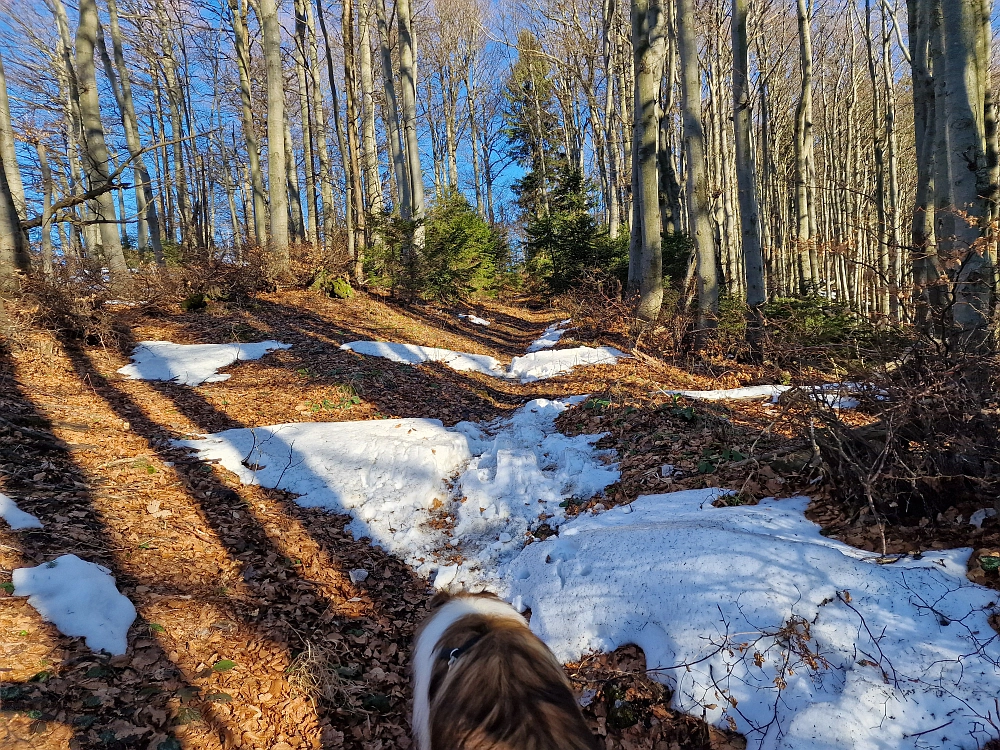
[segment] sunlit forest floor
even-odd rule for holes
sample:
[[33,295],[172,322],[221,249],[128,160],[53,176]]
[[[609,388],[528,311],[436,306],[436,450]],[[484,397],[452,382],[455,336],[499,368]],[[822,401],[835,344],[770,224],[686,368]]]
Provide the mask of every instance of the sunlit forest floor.
[[[109,568],[139,613],[123,657],[96,656],[81,640],[62,636],[7,586],[0,590],[0,746],[7,748],[363,748],[409,748],[409,645],[433,592],[406,565],[346,531],[347,517],[301,507],[285,492],[240,484],[234,475],[172,446],[171,441],[228,429],[291,422],[433,417],[448,425],[503,416],[532,398],[591,393],[591,399],[559,417],[563,432],[610,433],[600,445],[618,450],[623,478],[606,495],[569,510],[629,502],[640,494],[709,486],[733,488],[742,502],[806,492],[815,498],[809,515],[835,537],[865,549],[880,550],[879,531],[809,484],[811,448],[781,405],[757,402],[689,403],[670,396],[669,389],[729,387],[759,382],[767,373],[723,361],[682,368],[639,357],[525,385],[430,364],[413,367],[339,350],[343,342],[370,339],[434,346],[506,359],[519,354],[550,323],[566,317],[565,310],[492,302],[474,306],[400,306],[360,292],[346,302],[303,291],[280,291],[235,306],[213,302],[202,312],[182,312],[176,304],[115,308],[122,345],[90,344],[45,331],[22,331],[13,346],[0,348],[0,458],[4,491],[19,498],[21,508],[47,519],[45,529],[14,534],[0,529],[0,583],[10,580],[11,571],[72,552]],[[597,691],[584,713],[609,748],[739,748],[746,743],[668,708],[670,693],[645,677],[641,651],[628,647],[566,667],[576,689]],[[128,379],[118,374],[134,342],[219,343],[276,339],[293,347],[227,369],[231,379],[195,387]],[[908,552],[949,547],[1000,548],[1000,525],[988,518],[979,530],[965,522],[974,508],[955,507],[939,519],[887,530],[888,551]],[[585,328],[567,334],[559,345],[623,343]],[[468,325],[457,313],[475,313],[493,322],[489,328]],[[355,584],[348,573],[356,568],[370,571],[366,580]],[[866,422],[864,407],[844,418]],[[995,573],[979,582],[998,587]]]

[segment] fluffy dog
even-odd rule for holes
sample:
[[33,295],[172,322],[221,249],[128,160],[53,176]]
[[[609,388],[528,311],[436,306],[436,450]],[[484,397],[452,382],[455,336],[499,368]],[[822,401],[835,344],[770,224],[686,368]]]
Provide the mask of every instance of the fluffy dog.
[[419,630],[413,656],[414,686],[413,730],[419,750],[598,750],[596,739],[587,728],[560,663],[513,608],[492,595],[462,594],[455,596],[439,595],[432,604],[438,607]]

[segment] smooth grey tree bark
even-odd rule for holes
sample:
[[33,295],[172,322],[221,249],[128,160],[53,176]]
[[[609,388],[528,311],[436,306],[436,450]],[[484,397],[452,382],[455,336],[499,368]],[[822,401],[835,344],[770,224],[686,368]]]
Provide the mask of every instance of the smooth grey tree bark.
[[180,227],[180,239],[182,246],[188,247],[194,239],[193,231],[188,178],[182,138],[184,131],[184,101],[183,86],[174,52],[174,44],[171,34],[170,22],[166,13],[162,0],[156,0],[155,5],[161,52],[159,68],[163,70],[172,139],[171,150],[173,164],[172,179],[174,184],[177,215]]
[[53,210],[52,209],[54,189],[51,171],[47,155],[47,148],[43,140],[39,139],[36,146],[42,180],[43,204],[41,219],[41,235],[42,269],[45,276],[51,277],[53,273],[53,250],[51,238]]
[[290,243],[286,170],[284,122],[284,82],[280,44],[280,28],[276,0],[260,0],[259,9],[262,32],[262,46],[265,59],[267,94],[268,180],[269,210],[269,233],[268,248],[276,271],[280,273],[286,271],[289,265],[289,247]]
[[345,128],[348,151],[344,163],[346,176],[350,183],[352,201],[346,210],[354,212],[353,223],[355,237],[354,244],[354,262],[353,273],[355,282],[360,285],[365,281],[363,267],[366,241],[365,230],[366,221],[365,200],[362,183],[362,159],[358,133],[359,115],[357,99],[357,68],[355,59],[354,22],[354,0],[342,0],[342,27],[344,52]]
[[294,56],[299,99],[306,197],[306,210],[307,216],[306,233],[309,244],[319,245],[318,203],[313,143],[314,128],[314,120],[309,93],[308,44],[308,30],[302,0],[295,0],[294,6],[295,14],[295,39]]
[[386,99],[387,121],[387,135],[399,196],[397,212],[405,220],[409,220],[412,213],[410,196],[409,173],[405,158],[405,149],[399,117],[399,108],[395,89],[389,41],[389,32],[383,0],[373,0],[379,33],[379,53],[384,95]]
[[10,192],[20,219],[26,218],[26,202],[24,189],[16,155],[16,146],[11,119],[6,81],[2,55],[0,55],[0,155],[8,166],[7,180]]
[[632,0],[631,6],[635,77],[634,136],[637,145],[633,168],[637,193],[634,197],[636,217],[632,227],[632,241],[639,251],[631,255],[629,277],[636,286],[631,293],[637,293],[636,314],[640,320],[651,322],[657,320],[663,300],[661,227],[658,187],[657,150],[659,123],[657,107],[664,58],[666,17],[659,0]]
[[252,191],[253,224],[254,240],[260,245],[265,245],[267,238],[267,198],[260,160],[260,151],[253,120],[253,106],[251,94],[249,45],[246,10],[243,0],[229,0],[229,5],[234,33],[234,43],[239,77],[242,123],[249,163],[250,180]]
[[283,118],[283,144],[285,156],[285,181],[287,189],[290,239],[295,242],[302,242],[305,238],[305,227],[303,209],[293,142],[287,108]]
[[733,116],[735,139],[735,160],[746,290],[746,300],[749,312],[746,336],[752,359],[758,362],[762,356],[762,310],[765,300],[764,273],[755,157],[752,149],[751,132],[752,119],[749,72],[749,49],[747,29],[748,0],[733,0],[731,25],[733,57]]
[[983,223],[988,214],[984,196],[988,189],[985,110],[988,62],[989,19],[987,4],[981,0],[941,0],[943,41],[947,98],[944,106],[947,130],[948,158],[951,163],[951,207],[955,215],[954,232],[955,250],[961,253],[962,263],[955,280],[953,320],[963,335],[981,331],[989,317],[990,289],[986,281],[990,256],[983,247]]
[[[127,147],[133,162],[133,172],[136,182],[137,212],[139,216],[139,246],[140,252],[151,248],[156,264],[163,265],[163,257],[159,221],[151,179],[143,156],[129,73],[124,54],[116,0],[107,0],[113,54],[120,84],[112,86],[119,104]],[[106,64],[109,81],[115,82],[114,69]]]
[[[84,163],[91,189],[102,189],[109,184],[109,156],[102,122],[95,66],[95,52],[99,22],[95,0],[81,0],[79,7],[79,20],[76,38],[76,64],[79,92],[79,108],[85,136],[85,158]],[[102,248],[113,281],[121,281],[129,275],[118,231],[113,192],[107,190],[94,200],[99,222]]]
[[7,178],[8,171],[4,166],[5,162],[0,155],[0,291],[11,291],[17,288],[19,276],[30,272],[30,258],[28,254],[27,245]]
[[703,339],[708,330],[715,328],[718,308],[719,289],[715,245],[710,216],[709,188],[705,152],[705,137],[701,114],[701,86],[696,38],[694,26],[695,17],[693,0],[678,0],[676,17],[678,50],[681,73],[682,105],[685,147],[687,158],[687,199],[689,219],[689,230],[695,249],[698,283],[698,338]]
[[399,64],[401,87],[403,140],[405,147],[405,159],[408,169],[410,200],[410,220],[414,222],[413,239],[413,251],[418,253],[422,251],[424,243],[424,187],[416,125],[416,91],[415,46],[412,28],[411,6],[409,0],[398,0],[397,5]]
[[332,248],[335,214],[333,184],[327,140],[323,92],[321,84],[322,76],[319,64],[318,43],[312,8],[312,0],[303,0],[306,16],[306,24],[309,36],[309,68],[311,75],[313,110],[315,121],[316,151],[318,152],[320,189],[322,201],[323,233],[324,248],[328,251]]
[[797,233],[797,253],[800,293],[817,290],[819,283],[819,272],[816,254],[815,239],[812,235],[812,228],[815,223],[813,207],[810,200],[811,168],[813,158],[813,58],[811,25],[812,21],[811,0],[797,0],[797,10],[801,85],[795,120],[795,190]]

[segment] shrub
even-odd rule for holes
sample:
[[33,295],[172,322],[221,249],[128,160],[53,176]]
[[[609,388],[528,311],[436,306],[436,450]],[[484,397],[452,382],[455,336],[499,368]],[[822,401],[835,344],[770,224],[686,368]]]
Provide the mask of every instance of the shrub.
[[452,191],[435,202],[425,220],[424,245],[421,252],[414,254],[407,253],[415,227],[413,223],[390,217],[382,218],[377,225],[384,241],[381,246],[370,249],[366,261],[366,275],[373,285],[405,290],[408,296],[426,299],[452,300],[483,294],[495,294],[509,265],[509,252],[505,237],[490,226],[458,191]]
[[593,187],[578,170],[565,169],[560,172],[556,186],[549,195],[547,211],[530,219],[527,224],[526,256],[528,273],[544,283],[550,293],[561,293],[579,285],[584,280],[599,276],[605,279],[617,278],[624,283],[627,278],[629,238],[627,232],[612,241],[605,229],[599,226],[590,211],[593,206]]

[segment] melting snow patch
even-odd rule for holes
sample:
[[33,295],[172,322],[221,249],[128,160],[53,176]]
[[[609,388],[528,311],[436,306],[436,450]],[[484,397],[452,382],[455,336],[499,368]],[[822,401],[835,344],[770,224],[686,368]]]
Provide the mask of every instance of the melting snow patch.
[[492,324],[488,321],[475,315],[469,314],[458,314],[458,318],[464,319],[471,323],[475,325],[488,327]]
[[649,669],[675,687],[674,706],[725,727],[732,720],[753,746],[767,750],[979,747],[989,737],[987,715],[996,718],[994,698],[1000,693],[1000,638],[987,622],[996,600],[996,592],[970,583],[964,576],[969,550],[944,551],[880,566],[870,554],[824,537],[804,516],[807,499],[768,501],[752,507],[712,507],[720,491],[709,489],[645,497],[597,516],[581,516],[563,526],[558,537],[527,546],[510,566],[501,593],[532,612],[531,626],[564,662],[593,650],[608,651],[632,642],[644,649]]
[[0,492],[0,518],[4,519],[12,530],[20,530],[34,528],[42,528],[43,525],[39,519],[33,515],[19,509],[15,502],[9,497]]
[[[600,435],[565,436],[557,431],[554,418],[579,398],[556,401],[538,399],[517,410],[513,415],[481,426],[465,421],[449,429],[436,420],[415,419],[289,424],[251,429],[236,429],[177,444],[194,449],[206,460],[217,460],[245,483],[283,489],[298,495],[297,503],[351,514],[351,532],[401,557],[440,587],[497,579],[499,569],[514,558],[525,544],[526,532],[544,522],[556,528],[565,517],[561,504],[572,498],[587,499],[620,477],[609,453],[592,448]],[[453,533],[447,533],[438,522],[447,515],[454,523]],[[443,562],[457,551],[464,557],[461,566]]]
[[503,377],[503,366],[499,364],[495,358],[485,355],[470,354],[439,348],[407,344],[367,341],[358,341],[342,345],[340,349],[352,351],[365,355],[385,358],[395,362],[412,365],[438,361],[456,371],[473,371],[496,377]]
[[549,349],[553,347],[568,330],[566,326],[571,322],[570,318],[548,326],[540,337],[531,343],[527,349],[528,353],[536,352],[545,349]]
[[63,635],[85,638],[87,646],[96,652],[103,650],[113,655],[124,654],[127,648],[127,631],[136,616],[136,610],[131,601],[119,592],[108,568],[82,560],[71,553],[36,567],[14,569],[12,576],[15,596],[27,596],[29,604],[37,610],[45,620],[51,622]]
[[[757,385],[729,389],[707,390],[666,390],[667,395],[677,395],[698,400],[716,401],[721,400],[756,400],[768,398],[776,404],[782,393],[792,390],[793,386],[779,385]],[[864,391],[872,391],[871,387],[853,383],[831,383],[818,386],[801,386],[800,389],[808,393],[810,398],[818,402],[824,402],[833,409],[854,409],[860,404],[858,399],[848,394],[857,394]],[[876,392],[874,398],[885,398],[884,393]]]
[[369,341],[360,341],[343,344],[340,348],[369,356],[375,356],[410,365],[416,365],[428,362],[440,362],[457,371],[472,371],[495,377],[519,380],[523,384],[568,373],[575,367],[600,364],[616,364],[619,359],[629,355],[611,347],[592,348],[583,346],[571,349],[538,351],[521,357],[515,357],[507,369],[494,358],[486,355],[475,355],[444,349],[407,344]]
[[978,528],[981,528],[984,521],[988,518],[997,516],[997,512],[996,509],[990,508],[983,508],[985,509],[980,509],[972,513],[969,520],[969,524],[973,525]]
[[136,347],[131,356],[132,364],[120,368],[118,372],[132,379],[166,381],[174,381],[184,385],[195,386],[205,382],[220,382],[230,378],[231,374],[219,374],[218,370],[240,360],[256,360],[273,350],[288,349],[291,345],[269,340],[257,343],[207,344],[186,345],[163,341],[142,342]]
[[582,346],[570,349],[536,351],[513,359],[508,369],[507,378],[519,379],[522,384],[549,378],[569,372],[578,366],[605,364],[616,364],[618,359],[628,357],[628,355],[612,347],[604,346],[596,348]]
[[776,385],[759,385],[728,389],[708,390],[670,390],[665,392],[669,395],[678,395],[693,399],[710,401],[725,400],[744,400],[775,399],[783,393],[791,388],[790,386]]

